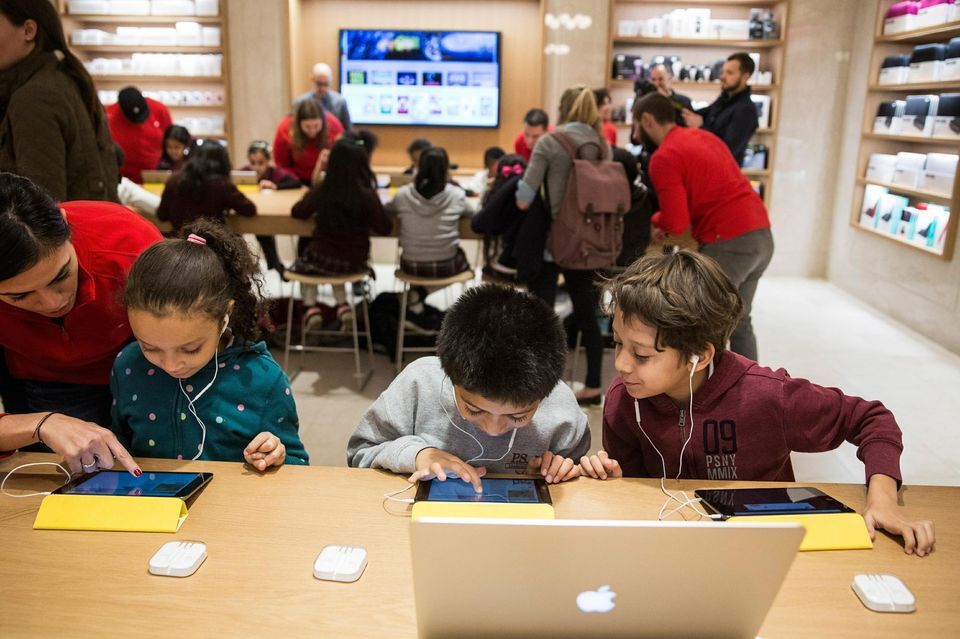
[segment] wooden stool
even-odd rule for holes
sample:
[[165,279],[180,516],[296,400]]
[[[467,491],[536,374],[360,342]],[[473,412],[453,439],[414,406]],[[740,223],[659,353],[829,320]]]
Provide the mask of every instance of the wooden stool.
[[[397,269],[395,273],[395,279],[403,284],[398,322],[398,328],[396,358],[396,371],[398,375],[403,366],[403,352],[436,352],[435,346],[419,347],[404,347],[406,313],[409,290],[411,286],[420,286],[438,288],[446,287],[453,284],[470,282],[475,276],[474,270],[468,270],[450,277],[442,278],[430,278],[414,276]],[[439,331],[431,330],[424,330],[420,332],[425,335],[437,335]]]
[[[303,352],[353,352],[355,361],[355,376],[359,390],[363,389],[373,372],[373,349],[370,325],[368,303],[366,297],[361,297],[360,305],[363,312],[364,328],[362,332],[358,328],[357,305],[353,292],[353,284],[368,281],[369,273],[363,272],[340,275],[330,275],[318,276],[301,274],[287,270],[284,275],[291,283],[291,292],[287,316],[287,332],[285,340],[284,369],[289,372],[289,356],[291,351],[300,352],[300,360],[298,368],[290,377],[291,382],[302,371]],[[354,312],[353,331],[353,347],[317,346],[306,346],[306,319],[301,319],[300,343],[291,345],[294,301],[292,286],[295,281],[302,285],[317,285],[344,286],[347,292],[349,303]],[[359,338],[361,334],[366,338],[369,364],[365,373],[361,368]],[[341,331],[327,330],[311,331],[318,335],[333,335],[342,336]]]

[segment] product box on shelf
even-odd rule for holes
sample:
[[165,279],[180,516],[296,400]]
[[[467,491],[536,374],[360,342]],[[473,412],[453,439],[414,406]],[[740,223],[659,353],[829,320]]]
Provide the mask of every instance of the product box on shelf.
[[892,178],[890,183],[909,188],[916,188],[919,182],[920,176],[924,169],[926,158],[925,154],[909,152],[899,152],[897,155]]
[[617,35],[620,37],[635,37],[640,36],[644,21],[640,20],[618,20]]
[[110,0],[109,5],[109,13],[112,15],[134,15],[143,16],[150,15],[151,9],[151,5],[150,0]]
[[881,195],[877,203],[874,218],[874,228],[879,231],[889,233],[892,225],[899,224],[905,208],[909,205],[909,201],[906,197],[887,192]]
[[893,135],[898,135],[902,128],[902,118],[905,106],[905,101],[901,100],[883,102],[879,105],[872,129],[873,133]]
[[664,22],[663,18],[658,17],[649,19],[643,22],[641,36],[648,38],[660,38],[664,37],[665,30],[664,29]]
[[919,6],[915,23],[916,29],[931,27],[943,24],[948,22],[952,16],[952,10],[953,0],[920,0]]
[[110,9],[110,3],[106,0],[71,0],[68,4],[68,12],[72,14],[107,15]]
[[195,0],[196,10],[196,16],[205,16],[210,17],[219,15],[219,11],[218,0]]
[[766,169],[767,165],[768,147],[763,144],[748,144],[745,150],[742,166],[743,169]]
[[750,98],[757,110],[758,118],[758,128],[768,128],[770,122],[771,102],[771,98],[769,95],[751,94]]
[[932,137],[945,139],[960,140],[960,93],[949,93],[939,95],[939,100],[937,114],[934,120],[932,132]]
[[873,153],[869,158],[865,176],[867,180],[889,183],[893,183],[893,176],[896,160],[896,156],[891,154]]
[[915,206],[907,206],[903,208],[900,216],[892,216],[889,223],[889,228],[884,228],[879,230],[884,230],[907,241],[912,241],[916,231],[917,222],[921,209]]
[[928,153],[926,159],[924,170],[921,175],[918,185],[920,189],[947,196],[952,195],[958,162],[958,154]]
[[924,208],[918,208],[915,230],[912,240],[914,244],[942,253],[946,232],[946,225],[949,218],[949,210],[941,205],[929,204]]
[[907,83],[911,64],[909,54],[898,54],[885,57],[882,63],[877,84],[884,85],[895,85]]
[[946,55],[946,45],[938,43],[925,44],[914,47],[911,57],[907,83],[923,83],[940,81],[942,69]]
[[862,226],[868,228],[875,228],[877,221],[877,213],[879,204],[882,197],[888,193],[888,189],[882,186],[869,184],[865,186],[863,201],[858,222]]
[[933,125],[938,111],[939,95],[909,95],[906,99],[902,121],[901,135],[912,136],[931,137],[933,130]]
[[946,82],[960,80],[960,37],[951,39],[947,46],[945,57],[941,70],[940,80]]
[[901,33],[912,30],[916,28],[916,19],[919,8],[918,3],[912,1],[896,2],[889,7],[886,13],[884,21],[883,32],[886,35]]
[[151,14],[157,16],[182,15],[187,16],[196,14],[196,6],[193,0],[151,0]]
[[748,20],[725,19],[711,19],[710,25],[711,37],[718,39],[741,40],[745,40],[749,39],[749,30],[750,24]]

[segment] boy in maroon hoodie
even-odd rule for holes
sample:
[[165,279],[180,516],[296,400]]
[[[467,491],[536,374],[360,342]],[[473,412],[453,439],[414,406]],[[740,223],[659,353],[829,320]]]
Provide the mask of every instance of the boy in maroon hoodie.
[[771,370],[724,348],[743,307],[735,288],[713,259],[685,249],[675,253],[642,258],[607,284],[616,350],[615,364],[618,374],[607,391],[603,417],[603,452],[581,459],[582,473],[598,479],[621,477],[676,477],[685,441],[681,478],[753,481],[794,481],[790,452],[820,452],[835,449],[845,440],[855,444],[865,468],[868,487],[863,515],[872,538],[878,528],[903,537],[905,552],[924,556],[932,551],[935,539],[932,521],[914,520],[897,506],[897,493],[900,482],[901,432],[892,414],[879,402],[861,399],[790,376],[783,369]]

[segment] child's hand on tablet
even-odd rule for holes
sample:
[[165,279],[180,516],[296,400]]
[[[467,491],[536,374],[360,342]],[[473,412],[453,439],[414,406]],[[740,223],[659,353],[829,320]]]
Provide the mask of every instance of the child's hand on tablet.
[[277,436],[269,432],[261,432],[247,445],[243,452],[245,460],[257,470],[263,471],[272,466],[279,466],[283,464],[286,457],[285,446]]
[[572,458],[566,458],[547,451],[541,455],[533,458],[528,465],[528,472],[533,474],[538,473],[545,478],[546,483],[558,483],[576,478],[580,475],[580,468]]
[[471,483],[477,493],[482,493],[481,477],[486,474],[486,467],[472,467],[456,456],[436,448],[425,448],[418,453],[416,459],[416,470],[407,480],[412,483],[434,477],[441,481],[446,481],[450,472],[464,482]]
[[623,473],[622,469],[617,461],[608,457],[608,455],[605,451],[601,450],[597,454],[589,456],[582,456],[580,463],[580,469],[582,473],[596,479],[604,480],[610,478],[619,478],[623,477]]

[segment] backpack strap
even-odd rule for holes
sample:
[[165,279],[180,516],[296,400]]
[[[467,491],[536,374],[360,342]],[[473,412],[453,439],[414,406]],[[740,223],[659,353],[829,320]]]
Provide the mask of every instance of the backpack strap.
[[571,158],[572,161],[580,158],[579,150],[586,146],[594,146],[598,148],[599,152],[598,160],[604,160],[608,159],[610,154],[608,142],[602,139],[598,141],[587,141],[577,146],[569,136],[558,130],[556,130],[550,133],[558,142]]

